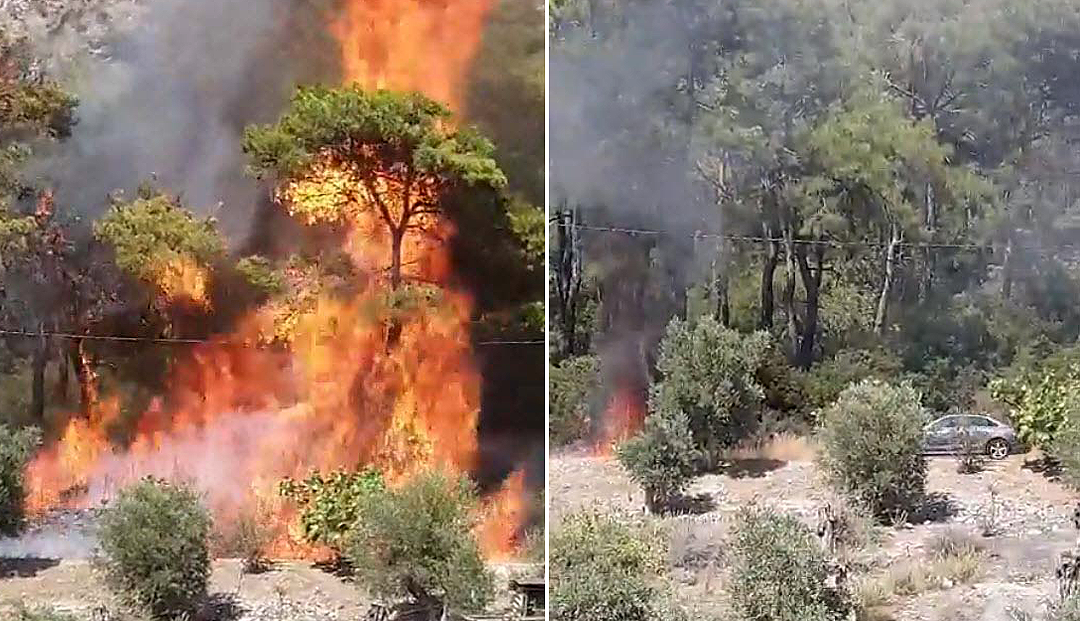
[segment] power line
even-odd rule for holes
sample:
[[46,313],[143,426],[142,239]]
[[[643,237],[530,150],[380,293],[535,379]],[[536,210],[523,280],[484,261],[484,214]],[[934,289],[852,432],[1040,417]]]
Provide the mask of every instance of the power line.
[[[0,336],[12,336],[32,338],[50,337],[74,340],[87,340],[117,342],[141,342],[159,344],[187,345],[208,344],[229,344],[229,341],[224,341],[205,339],[157,338],[151,337],[138,337],[115,335],[94,335],[46,331],[38,332],[22,330],[0,329]],[[531,340],[496,340],[480,341],[473,344],[480,346],[515,345],[530,345],[545,344],[546,340],[540,339]]]
[[[753,243],[784,243],[788,241],[781,237],[772,237],[698,232],[690,233],[666,230],[593,225],[570,223],[570,227],[579,230],[620,233],[630,235],[679,235],[699,239],[719,239],[730,241]],[[936,249],[952,249],[986,251],[994,251],[994,246],[989,244],[931,242],[897,242],[897,247]],[[818,240],[808,239],[793,239],[789,242],[795,245],[815,245],[835,247],[888,248],[889,242],[851,241],[827,239]],[[1032,246],[1013,246],[1016,251],[1055,252],[1051,249]],[[1080,250],[1080,248],[1070,245],[1062,245],[1057,250]],[[557,220],[550,221],[557,224]]]

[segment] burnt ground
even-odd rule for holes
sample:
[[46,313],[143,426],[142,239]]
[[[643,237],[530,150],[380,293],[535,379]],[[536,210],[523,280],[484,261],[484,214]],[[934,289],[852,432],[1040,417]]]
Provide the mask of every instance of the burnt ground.
[[[93,514],[88,512],[65,512],[51,515],[46,520],[30,526],[18,539],[0,539],[0,619],[6,619],[20,602],[31,607],[46,606],[55,611],[70,613],[80,621],[96,621],[107,618],[102,611],[118,611],[120,607],[101,582],[92,560],[95,543]],[[347,576],[334,573],[331,569],[300,561],[274,561],[268,570],[257,574],[243,573],[240,560],[218,559],[213,562],[207,609],[199,621],[352,621],[363,618],[373,600]],[[498,592],[491,611],[497,612],[509,606],[508,580],[515,577],[535,576],[543,568],[519,563],[500,563],[492,566]]]
[[[1018,618],[1042,619],[1055,594],[1054,572],[1060,553],[1072,549],[1079,535],[1070,520],[1077,497],[1041,468],[1037,455],[1016,455],[1000,462],[988,462],[983,473],[959,474],[954,457],[929,458],[928,488],[936,510],[922,522],[873,527],[868,542],[858,550],[852,563],[851,585],[878,584],[901,567],[924,564],[929,544],[940,535],[969,538],[984,550],[972,577],[961,580],[943,580],[934,586],[894,590],[873,600],[872,619],[902,621],[1013,621]],[[732,619],[724,590],[725,574],[724,543],[732,518],[739,507],[755,501],[795,515],[813,527],[819,506],[832,496],[814,468],[812,447],[800,438],[786,438],[780,443],[755,452],[740,454],[723,473],[700,476],[689,490],[687,508],[681,515],[646,518],[666,525],[671,549],[669,563],[678,598],[692,611],[711,618]],[[632,484],[615,458],[594,456],[582,451],[566,451],[551,458],[550,490],[553,528],[558,528],[559,516],[583,507],[631,517],[643,515],[643,494]]]

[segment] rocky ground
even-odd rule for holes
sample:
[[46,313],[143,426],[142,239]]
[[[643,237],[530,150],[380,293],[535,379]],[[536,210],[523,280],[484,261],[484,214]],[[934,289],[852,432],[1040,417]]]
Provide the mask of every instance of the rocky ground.
[[[96,527],[94,511],[67,511],[55,513],[30,525],[18,538],[0,538],[0,619],[7,619],[17,605],[47,606],[56,611],[71,613],[80,621],[100,621],[113,618],[106,614],[121,608],[102,584],[93,566]],[[239,560],[219,559],[214,561],[210,584],[210,600],[200,621],[354,621],[363,618],[372,601],[365,591],[348,578],[306,561],[273,561],[268,571],[255,574],[245,573]],[[508,587],[509,579],[542,576],[542,567],[514,562],[493,565],[498,593],[492,608],[494,613],[510,606]]]
[[[1074,548],[1078,534],[1070,519],[1078,498],[1042,468],[1037,455],[1020,455],[989,464],[978,474],[958,474],[954,458],[930,458],[928,488],[934,500],[932,513],[919,522],[874,528],[871,544],[859,553],[852,582],[879,583],[900,567],[925,563],[927,545],[942,535],[971,538],[983,551],[974,578],[954,582],[950,579],[910,594],[891,593],[873,606],[874,619],[901,621],[1014,621],[1025,613],[1041,619],[1055,591],[1054,573],[1060,553]],[[745,503],[758,502],[798,516],[810,524],[816,521],[817,509],[831,496],[814,467],[810,445],[788,439],[781,448],[743,455],[722,472],[698,478],[688,492],[689,501],[682,515],[660,518],[670,533],[672,573],[680,598],[692,609],[714,618],[725,614],[723,543],[733,515]],[[568,451],[551,458],[550,488],[553,528],[557,528],[559,516],[578,509],[592,507],[619,514],[643,514],[643,497],[614,458],[598,457],[582,451]]]
[[[266,572],[245,575],[238,560],[216,560],[213,566],[210,587],[210,601],[201,621],[356,621],[363,618],[372,601],[359,587],[348,579],[303,562],[277,562]],[[93,621],[110,618],[104,612],[120,610],[117,603],[102,586],[90,561],[81,559],[67,560],[43,559],[0,559],[0,619],[6,619],[20,602],[28,606],[47,606],[55,611],[70,613],[80,620]],[[500,564],[493,568],[500,591],[495,611],[509,605],[506,587],[510,578],[535,574],[537,567],[519,564]]]

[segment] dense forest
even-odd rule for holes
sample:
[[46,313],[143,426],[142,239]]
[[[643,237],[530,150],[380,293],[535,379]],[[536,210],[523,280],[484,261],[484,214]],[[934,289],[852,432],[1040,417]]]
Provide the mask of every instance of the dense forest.
[[1077,132],[1080,7],[1068,0],[1028,3],[1003,0],[873,2],[856,0],[610,2],[565,0],[552,5],[550,297],[556,433],[565,441],[585,434],[623,382],[643,396],[657,369],[658,345],[671,319],[709,318],[740,333],[766,332],[772,355],[762,368],[769,410],[804,421],[852,382],[869,376],[912,383],[932,411],[1013,406],[1013,415],[1056,416],[1038,410],[1034,378],[1075,386],[1080,324],[1080,274],[1077,261]]

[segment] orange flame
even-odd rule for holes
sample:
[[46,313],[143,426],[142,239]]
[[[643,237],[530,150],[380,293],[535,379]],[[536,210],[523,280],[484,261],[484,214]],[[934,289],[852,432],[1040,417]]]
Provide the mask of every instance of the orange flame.
[[643,427],[645,418],[645,407],[640,394],[628,386],[624,385],[616,389],[607,405],[594,447],[594,452],[598,455],[610,456],[619,444],[636,433]]
[[[120,417],[118,400],[103,401],[89,419],[73,418],[57,442],[41,452],[27,469],[30,508],[36,512],[59,506],[91,506],[107,500],[121,487],[144,475],[186,479],[202,491],[216,519],[226,521],[269,505],[273,530],[281,534],[268,553],[278,557],[311,557],[318,552],[290,534],[296,508],[275,500],[277,484],[285,477],[304,478],[311,472],[375,465],[394,483],[423,469],[441,467],[464,473],[476,465],[480,378],[472,357],[468,331],[473,302],[466,293],[439,286],[429,298],[400,307],[386,284],[388,233],[370,210],[358,209],[346,214],[347,237],[344,248],[360,276],[350,283],[349,296],[316,291],[306,298],[271,301],[247,315],[232,333],[196,347],[176,363],[166,392],[138,417],[131,443],[123,450],[113,449],[107,431]],[[347,80],[370,86],[413,89],[458,106],[470,60],[479,46],[483,22],[493,0],[348,0],[342,17],[331,25],[340,40]],[[447,283],[451,262],[446,240],[454,233],[451,223],[432,217],[422,223],[426,235],[409,235],[403,249],[403,269],[412,281]],[[524,517],[524,476],[518,474],[488,501],[487,518],[478,530],[490,555],[508,555]],[[279,197],[294,217],[310,225],[321,220],[317,197],[341,178],[328,168],[314,171],[304,183],[284,188]],[[175,278],[163,279],[162,288],[198,300],[206,298],[205,274],[178,268]],[[401,333],[388,341],[391,313]]]
[[436,100],[444,102],[457,112],[461,109],[467,72],[481,42],[486,17],[494,4],[493,0],[347,0],[343,15],[332,24],[332,31],[341,43],[342,62],[346,81],[357,82],[366,87],[419,91]]
[[528,496],[525,487],[525,474],[523,470],[518,470],[505,480],[499,491],[488,499],[483,520],[479,527],[477,535],[482,549],[488,558],[502,560],[512,558],[520,546],[522,534],[521,530],[526,518]]

